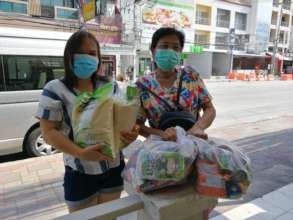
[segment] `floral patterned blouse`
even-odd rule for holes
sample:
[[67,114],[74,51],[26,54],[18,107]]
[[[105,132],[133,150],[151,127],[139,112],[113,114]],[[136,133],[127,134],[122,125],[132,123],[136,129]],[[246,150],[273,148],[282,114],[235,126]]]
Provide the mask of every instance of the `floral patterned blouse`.
[[190,112],[197,116],[199,112],[202,108],[203,104],[210,102],[212,98],[199,75],[190,65],[186,67],[177,69],[177,78],[174,83],[172,87],[168,88],[162,88],[156,78],[155,72],[150,73],[146,76],[139,78],[136,84],[138,88],[141,102],[141,108],[140,112],[138,116],[138,122],[143,123],[148,119],[152,127],[158,127],[159,119],[162,114],[167,111],[167,107],[160,99],[155,97],[146,90],[150,90],[167,101],[170,106],[177,109],[176,104],[177,97],[177,93],[179,85],[180,77],[183,72],[185,73],[183,77],[182,84],[182,88],[180,97],[179,101],[179,105],[182,110]]

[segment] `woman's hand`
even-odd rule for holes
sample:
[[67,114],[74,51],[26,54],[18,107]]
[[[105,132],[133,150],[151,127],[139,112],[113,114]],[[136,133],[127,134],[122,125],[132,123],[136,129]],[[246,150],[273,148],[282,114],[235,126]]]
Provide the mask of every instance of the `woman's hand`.
[[122,138],[122,140],[128,143],[130,143],[136,140],[139,134],[139,132],[140,126],[138,125],[134,125],[131,131],[123,131],[121,132]]
[[195,125],[196,126],[194,126],[190,129],[187,131],[187,134],[191,135],[207,140],[208,138],[207,132],[206,134],[204,130],[204,129],[201,128]]
[[110,157],[105,155],[100,151],[102,150],[104,146],[100,144],[96,144],[96,145],[89,146],[85,148],[80,148],[80,150],[78,154],[78,157],[83,160],[96,161],[102,161],[105,160],[110,161],[114,160]]
[[173,127],[167,129],[166,130],[161,132],[160,135],[163,140],[170,141],[176,141],[177,139],[176,129]]

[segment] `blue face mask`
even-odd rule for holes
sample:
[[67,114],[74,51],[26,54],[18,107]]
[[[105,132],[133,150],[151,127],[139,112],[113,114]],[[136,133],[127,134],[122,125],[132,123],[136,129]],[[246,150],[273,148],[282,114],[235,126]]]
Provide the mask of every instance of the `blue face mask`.
[[97,57],[86,54],[75,54],[74,56],[73,67],[73,71],[75,75],[79,78],[84,79],[89,79],[97,70],[98,65],[99,61]]
[[176,67],[174,66],[179,65],[180,61],[180,57],[179,53],[171,49],[156,49],[155,56],[154,58],[157,65],[161,70],[166,71],[171,71]]

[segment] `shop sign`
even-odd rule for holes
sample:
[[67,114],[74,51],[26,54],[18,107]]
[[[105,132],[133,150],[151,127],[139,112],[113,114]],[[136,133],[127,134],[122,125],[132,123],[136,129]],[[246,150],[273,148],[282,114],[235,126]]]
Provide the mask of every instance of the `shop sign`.
[[165,1],[161,0],[152,1],[152,7],[148,6],[148,4],[142,8],[142,43],[150,43],[153,33],[159,28],[163,26],[170,27],[174,27],[180,30],[185,33],[186,42],[193,42],[194,38],[193,22],[194,20],[194,0],[182,0],[184,1],[174,0]]
[[190,45],[190,52],[193,54],[201,54],[203,51],[203,47],[201,46],[196,45],[192,45],[191,47]]
[[84,19],[84,21],[87,21],[93,19],[95,16],[95,0],[82,0],[80,1],[81,5],[81,9],[82,15]]
[[91,33],[95,35],[99,43],[120,44],[122,43],[122,18],[120,14],[113,16],[100,16],[96,18],[96,24],[94,25],[90,24],[86,24],[87,28]]
[[186,59],[188,58],[188,54],[186,53],[181,53],[181,59],[185,60]]

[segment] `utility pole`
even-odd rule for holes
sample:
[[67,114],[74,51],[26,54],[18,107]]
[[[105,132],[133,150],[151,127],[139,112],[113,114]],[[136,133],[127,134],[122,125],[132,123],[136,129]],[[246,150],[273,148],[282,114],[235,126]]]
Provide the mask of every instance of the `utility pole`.
[[282,15],[283,11],[282,13],[284,2],[284,0],[280,0],[283,1],[277,5],[279,5],[279,13],[277,22],[277,26],[274,42],[273,52],[272,59],[272,74],[275,75],[276,73],[276,55],[278,47],[279,40],[280,28],[282,20]]
[[229,45],[230,57],[229,72],[232,72],[233,70],[233,54],[234,46],[236,41],[235,28],[231,28],[229,32]]

